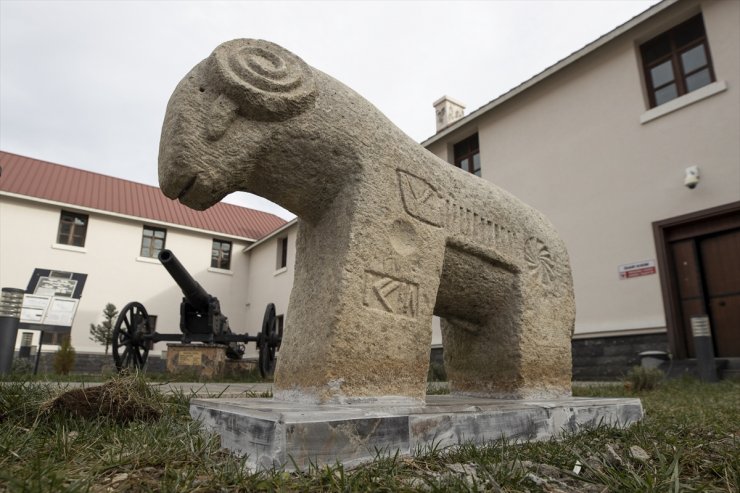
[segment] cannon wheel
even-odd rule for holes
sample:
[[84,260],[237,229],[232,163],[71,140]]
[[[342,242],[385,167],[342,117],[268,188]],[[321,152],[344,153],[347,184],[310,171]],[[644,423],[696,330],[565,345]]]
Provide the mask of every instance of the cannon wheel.
[[279,349],[282,338],[282,334],[277,330],[277,321],[275,307],[274,303],[269,303],[266,308],[262,326],[261,336],[259,340],[259,358],[258,363],[260,374],[264,379],[273,375],[276,364],[275,352]]
[[122,309],[113,329],[112,338],[112,351],[115,364],[118,371],[131,367],[138,369],[143,368],[148,356],[148,343],[141,337],[150,332],[149,317],[143,305],[137,302],[131,302]]

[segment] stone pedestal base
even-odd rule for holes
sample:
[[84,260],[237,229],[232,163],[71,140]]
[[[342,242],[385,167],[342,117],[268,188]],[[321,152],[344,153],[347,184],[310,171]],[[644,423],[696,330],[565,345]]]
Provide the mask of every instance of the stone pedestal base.
[[225,351],[227,346],[214,344],[167,344],[167,359],[166,368],[169,373],[183,373],[188,374],[192,373],[196,376],[204,378],[210,378],[221,377],[224,371],[226,358]]
[[257,360],[250,360],[242,358],[243,359],[226,359],[222,376],[231,379],[238,379],[242,377],[245,377],[257,371]]
[[294,462],[300,468],[308,467],[309,462],[320,465],[341,462],[347,467],[374,459],[379,451],[389,454],[409,455],[426,447],[455,445],[468,442],[483,443],[504,437],[519,441],[543,440],[586,427],[607,424],[619,427],[626,427],[640,420],[643,415],[640,399],[572,398],[544,401],[497,400],[446,395],[427,396],[426,406],[419,406],[397,403],[392,401],[358,405],[317,405],[262,399],[191,399],[190,412],[193,418],[201,421],[207,429],[220,435],[222,446],[240,455],[248,455],[247,464],[254,469],[280,467],[292,470]]

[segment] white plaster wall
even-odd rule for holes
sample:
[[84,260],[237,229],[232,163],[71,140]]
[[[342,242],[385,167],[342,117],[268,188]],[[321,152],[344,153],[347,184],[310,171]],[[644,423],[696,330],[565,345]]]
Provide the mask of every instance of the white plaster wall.
[[[248,281],[247,294],[248,304],[246,312],[247,325],[250,335],[258,333],[261,329],[267,303],[274,303],[276,307],[276,315],[285,315],[285,330],[289,330],[293,322],[287,316],[287,310],[294,279],[295,250],[297,227],[296,223],[285,230],[257,245],[247,252],[249,274]],[[288,237],[288,247],[287,266],[282,269],[276,269],[278,250],[278,239]],[[257,353],[254,344],[247,347],[247,357],[257,358]]]
[[[651,222],[740,200],[740,28],[740,2],[708,2],[683,2],[629,32],[431,146],[429,150],[449,162],[451,145],[477,130],[481,145],[482,177],[493,182],[545,213],[563,236],[569,248],[575,283],[577,310],[576,334],[629,329],[665,328],[665,323],[658,275],[619,281],[616,268],[621,264],[656,258]],[[639,57],[639,44],[698,11],[701,5],[717,80],[727,82],[725,91],[641,125],[640,116],[648,110]],[[683,187],[684,168],[698,164],[702,179],[695,191]]]
[[[103,307],[110,301],[120,310],[130,301],[140,301],[151,315],[158,315],[157,332],[179,334],[179,306],[182,294],[167,272],[156,259],[139,259],[143,221],[113,217],[92,212],[79,211],[90,215],[84,252],[57,249],[55,245],[61,207],[25,200],[0,196],[0,286],[25,289],[35,268],[41,268],[86,273],[88,276],[72,329],[72,344],[78,352],[103,352],[103,347],[89,339],[89,323],[101,323]],[[194,232],[167,226],[166,248],[171,249],[183,264],[203,287],[220,300],[223,312],[230,317],[231,328],[237,333],[246,321],[246,291],[248,271],[246,256],[242,252],[248,242],[232,240],[234,252],[229,273],[209,271],[212,241],[215,235]],[[166,348],[166,343],[158,343],[152,351],[157,354]],[[37,334],[33,344],[38,344]],[[76,209],[63,207],[71,212]]]

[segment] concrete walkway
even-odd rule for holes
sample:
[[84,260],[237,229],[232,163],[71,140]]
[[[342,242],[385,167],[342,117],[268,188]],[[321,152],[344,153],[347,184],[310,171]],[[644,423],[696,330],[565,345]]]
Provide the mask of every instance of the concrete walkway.
[[[149,385],[164,394],[176,394],[181,393],[188,397],[211,398],[221,397],[228,398],[253,397],[264,397],[264,394],[272,391],[272,383],[218,383],[210,382],[206,383],[200,382],[149,382]],[[37,382],[54,385],[58,385],[61,390],[83,387],[95,387],[103,384],[105,382]]]
[[[206,383],[200,382],[150,382],[149,385],[165,394],[174,394],[183,393],[186,397],[215,398],[219,397],[228,398],[253,397],[264,397],[266,392],[272,393],[272,383],[222,383],[210,382]],[[83,387],[90,387],[99,385],[103,382],[58,382],[60,389]],[[623,385],[623,382],[573,382],[573,388],[579,388],[604,385]],[[428,392],[438,393],[447,389],[447,382],[428,382]],[[44,382],[53,384],[56,382]]]

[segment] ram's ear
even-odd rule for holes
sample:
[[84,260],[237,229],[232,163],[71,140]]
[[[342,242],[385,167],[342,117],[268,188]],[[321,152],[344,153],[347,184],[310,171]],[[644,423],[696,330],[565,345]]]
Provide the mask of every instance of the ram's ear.
[[238,106],[229,98],[222,94],[212,103],[209,114],[207,126],[207,139],[214,141],[219,140],[224,134],[236,117]]

